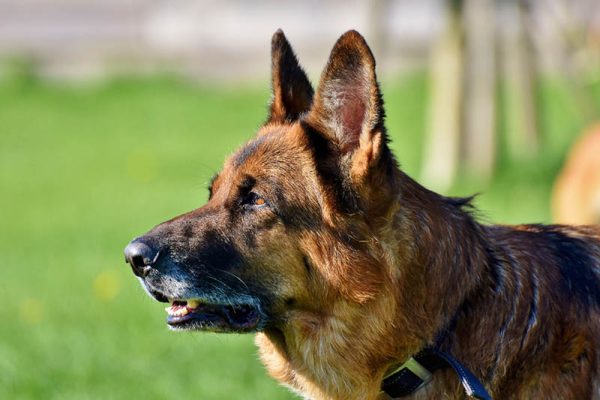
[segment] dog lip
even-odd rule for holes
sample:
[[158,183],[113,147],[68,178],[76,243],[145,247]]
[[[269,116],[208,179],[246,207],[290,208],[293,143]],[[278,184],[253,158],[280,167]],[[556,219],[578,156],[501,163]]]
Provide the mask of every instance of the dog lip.
[[190,307],[182,301],[174,301],[172,306],[166,309],[169,314],[167,318],[167,324],[174,328],[180,329],[203,330],[213,330],[235,332],[246,332],[254,330],[258,325],[260,321],[260,314],[258,310],[255,306],[248,304],[237,304],[233,305],[225,304],[214,304],[196,301],[192,305],[196,307]]
[[168,315],[166,321],[173,330],[202,330],[222,332],[236,332],[241,333],[257,331],[264,325],[267,317],[263,314],[259,299],[248,295],[241,295],[226,299],[213,299],[195,296],[191,298],[181,296],[171,297],[144,284],[149,293],[158,301],[171,304],[165,308]]

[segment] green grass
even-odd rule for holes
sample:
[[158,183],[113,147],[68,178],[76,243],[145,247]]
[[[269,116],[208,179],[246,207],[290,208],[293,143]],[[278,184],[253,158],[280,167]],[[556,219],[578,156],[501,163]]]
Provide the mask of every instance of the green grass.
[[[250,336],[172,333],[167,330],[161,305],[146,297],[123,260],[122,250],[129,240],[167,218],[202,205],[206,198],[206,183],[219,168],[225,156],[250,137],[265,117],[269,88],[199,87],[167,77],[142,80],[126,79],[84,88],[67,88],[27,81],[0,85],[0,294],[3,305],[0,312],[0,399],[92,399],[220,399],[229,398],[290,399],[294,397],[268,377],[259,362]],[[491,185],[483,187],[463,179],[451,191],[452,195],[483,191],[477,202],[487,220],[510,222],[549,222],[549,190],[566,148],[581,126],[560,84],[548,83],[541,91],[542,124],[545,134],[542,155],[529,163],[514,163],[502,154],[498,174]],[[396,154],[407,172],[418,177],[424,124],[426,87],[423,75],[418,74],[383,87],[387,104],[388,124]]]

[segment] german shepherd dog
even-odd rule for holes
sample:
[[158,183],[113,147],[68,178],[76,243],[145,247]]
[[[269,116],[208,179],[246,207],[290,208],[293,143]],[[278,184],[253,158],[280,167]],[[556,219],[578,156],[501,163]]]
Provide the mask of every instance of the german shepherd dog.
[[[383,378],[425,348],[435,346],[458,359],[495,399],[600,399],[600,227],[527,225],[511,226],[481,224],[474,218],[469,199],[443,197],[423,187],[402,172],[388,146],[382,98],[376,78],[374,58],[362,35],[352,30],[337,40],[315,93],[282,31],[277,31],[272,38],[272,100],[268,117],[253,139],[232,155],[210,185],[210,198],[204,206],[163,223],[130,243],[125,250],[126,259],[150,295],[160,302],[169,302],[167,324],[174,330],[255,333],[261,359],[272,376],[306,399],[389,399],[381,389]],[[436,371],[431,381],[410,394],[414,399],[459,399],[467,397],[451,368]]]

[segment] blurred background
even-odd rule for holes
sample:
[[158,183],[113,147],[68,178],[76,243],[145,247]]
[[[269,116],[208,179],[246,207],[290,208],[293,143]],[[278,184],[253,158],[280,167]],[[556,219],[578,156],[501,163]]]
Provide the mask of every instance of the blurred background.
[[317,81],[334,41],[346,30],[355,28],[365,35],[377,58],[392,145],[405,171],[421,182],[448,195],[480,194],[476,201],[481,221],[507,223],[564,221],[578,223],[600,222],[600,129],[593,126],[600,117],[600,3],[596,0],[378,0],[280,1],[207,0],[195,1],[107,0],[1,0],[0,5],[0,267],[0,399],[226,399],[290,399],[295,398],[265,375],[250,336],[172,333],[167,330],[162,306],[146,296],[123,260],[122,250],[130,239],[166,219],[202,205],[207,199],[206,183],[228,155],[250,137],[265,118],[269,97],[270,37],[277,28],[283,28],[313,82]]

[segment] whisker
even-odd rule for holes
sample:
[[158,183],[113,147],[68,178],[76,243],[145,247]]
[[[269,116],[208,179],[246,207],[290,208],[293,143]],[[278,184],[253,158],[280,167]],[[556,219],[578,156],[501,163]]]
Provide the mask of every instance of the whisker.
[[242,283],[246,289],[249,289],[248,285],[247,285],[243,279],[236,275],[232,272],[228,271],[222,271],[232,276]]
[[[227,303],[228,305],[233,306],[233,304],[231,300],[227,294],[225,292],[222,287],[219,287],[213,284],[210,284],[217,290],[218,290],[223,298],[223,301]],[[207,277],[219,283],[224,286],[233,291],[233,288],[232,288],[224,282],[217,278],[211,275],[207,275]]]

